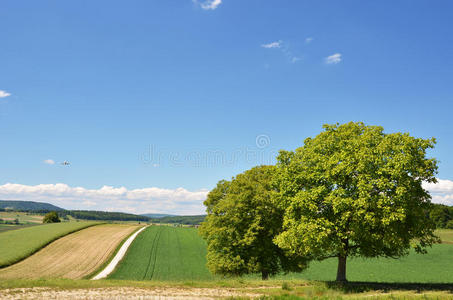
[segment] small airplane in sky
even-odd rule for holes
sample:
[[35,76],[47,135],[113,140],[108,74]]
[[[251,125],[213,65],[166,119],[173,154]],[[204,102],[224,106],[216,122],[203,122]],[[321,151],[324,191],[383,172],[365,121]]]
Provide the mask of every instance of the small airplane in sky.
[[64,166],[69,166],[70,164],[70,162],[66,161],[65,161],[60,164]]

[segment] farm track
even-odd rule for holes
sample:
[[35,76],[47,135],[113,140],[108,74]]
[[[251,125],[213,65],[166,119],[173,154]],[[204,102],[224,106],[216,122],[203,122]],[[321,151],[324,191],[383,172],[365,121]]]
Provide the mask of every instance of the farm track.
[[110,224],[90,227],[79,231],[61,238],[24,260],[7,268],[0,270],[0,279],[9,279],[20,278],[24,279],[51,278],[62,278],[79,279],[93,272],[101,266],[113,253],[122,240],[135,230],[138,227],[134,225],[126,225]]
[[261,294],[247,292],[243,289],[227,288],[182,288],[172,287],[147,289],[143,288],[129,287],[119,287],[117,288],[98,288],[84,289],[64,290],[48,288],[21,288],[5,290],[0,290],[0,298],[9,300],[30,299],[84,299],[98,300],[105,299],[134,299],[141,300],[145,299],[154,300],[197,300],[218,299],[234,297],[250,297],[255,298]]

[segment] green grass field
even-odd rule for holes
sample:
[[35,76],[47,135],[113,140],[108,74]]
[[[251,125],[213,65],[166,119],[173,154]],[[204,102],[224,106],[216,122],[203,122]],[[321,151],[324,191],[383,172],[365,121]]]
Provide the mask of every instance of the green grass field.
[[145,280],[178,280],[182,281],[201,280],[211,280],[215,278],[209,273],[206,267],[206,243],[199,237],[196,228],[181,228],[166,226],[151,226],[138,235],[129,249],[126,256],[121,262],[115,271],[109,278],[116,279]]
[[33,224],[29,223],[31,224],[19,225],[1,224],[0,225],[0,233],[6,231],[15,230],[24,228],[33,226],[37,226],[39,224]]
[[51,242],[63,236],[76,231],[97,224],[101,224],[98,222],[65,222],[63,223],[47,224],[2,232],[0,234],[0,267],[4,267],[10,265],[23,259],[34,253]]
[[[219,276],[212,276],[206,268],[206,244],[198,234],[196,229],[190,228],[178,228],[163,226],[151,226],[136,238],[125,257],[116,270],[109,278],[116,279],[140,280],[185,281],[197,280],[206,281],[223,279]],[[408,256],[400,259],[375,258],[371,259],[355,258],[348,260],[347,275],[350,281],[378,282],[423,283],[453,283],[453,245],[447,244],[439,244],[430,249],[426,255],[412,253]],[[280,274],[273,279],[279,280],[293,279],[302,280],[324,280],[328,281],[335,280],[337,259],[329,259],[321,262],[313,262],[308,269],[301,273]],[[439,235],[448,243],[453,235],[453,231],[443,230]],[[252,275],[244,277],[248,280],[258,279],[259,276]]]

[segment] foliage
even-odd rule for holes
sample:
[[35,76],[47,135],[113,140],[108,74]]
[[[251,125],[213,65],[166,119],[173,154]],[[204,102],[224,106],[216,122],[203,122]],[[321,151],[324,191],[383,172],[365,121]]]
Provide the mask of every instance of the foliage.
[[63,217],[68,215],[73,217],[77,219],[88,220],[111,221],[109,220],[116,221],[141,221],[145,222],[149,221],[149,217],[132,214],[116,212],[95,211],[76,210],[64,211],[60,213]]
[[205,219],[206,215],[195,215],[193,216],[167,216],[156,218],[152,218],[151,217],[150,222],[154,223],[169,224],[173,224],[194,225],[198,225],[202,223]]
[[453,207],[449,207],[445,205],[439,204],[433,204],[429,214],[430,218],[435,224],[437,228],[449,228],[448,224],[452,219],[453,221]]
[[453,229],[453,220],[449,220],[446,224],[445,228],[449,229]]
[[272,200],[272,180],[275,166],[259,166],[238,175],[230,181],[221,180],[209,194],[205,203],[208,214],[200,229],[200,234],[206,239],[208,246],[208,253],[207,257],[208,267],[213,273],[227,275],[241,275],[251,273],[261,273],[263,280],[281,271],[303,270],[306,266],[305,260],[294,257],[290,257],[280,248],[274,244],[273,239],[279,232],[282,226],[283,210],[275,206]]
[[150,226],[139,234],[129,248],[126,255],[115,270],[109,277],[109,279],[151,280],[212,280],[213,277],[206,268],[206,243],[199,237],[195,228],[185,228],[165,226]]
[[2,232],[0,234],[0,268],[13,264],[31,255],[53,241],[68,234],[100,223],[92,222],[65,222],[63,223],[55,223],[39,225],[20,229]]
[[53,211],[46,214],[43,219],[43,223],[57,223],[61,222],[61,221],[57,213],[58,212]]
[[422,188],[422,182],[435,182],[437,167],[435,160],[426,158],[426,150],[434,146],[435,140],[415,138],[406,133],[385,134],[382,127],[372,126],[352,122],[342,125],[324,125],[325,131],[314,138],[307,138],[302,147],[293,152],[281,151],[278,157],[278,175],[275,182],[280,192],[276,198],[280,206],[285,209],[283,232],[274,240],[279,246],[295,254],[321,260],[330,257],[338,257],[337,281],[346,281],[346,258],[351,256],[374,257],[399,257],[407,254],[411,246],[418,252],[423,252],[437,240],[433,232],[435,227],[426,214],[431,205],[429,193]]

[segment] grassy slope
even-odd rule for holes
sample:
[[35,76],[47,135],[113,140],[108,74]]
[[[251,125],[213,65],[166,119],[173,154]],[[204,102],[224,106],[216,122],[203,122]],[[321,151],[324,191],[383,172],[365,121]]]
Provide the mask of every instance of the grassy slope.
[[[177,228],[162,226],[151,226],[136,238],[124,259],[110,278],[115,279],[144,280],[173,280],[177,281],[186,280],[215,280],[220,278],[211,275],[205,266],[206,262],[205,257],[206,251],[204,242],[198,235],[196,229],[190,228]],[[408,282],[431,283],[453,283],[453,245],[441,244],[429,249],[427,255],[412,253],[408,256],[397,260],[381,258],[369,259],[356,258],[348,260],[347,273],[349,280],[354,281],[383,282]],[[305,272],[282,275],[277,276],[276,279],[335,280],[337,262],[335,258],[319,262],[313,262]],[[443,231],[441,235],[445,241],[451,235],[453,231]],[[249,281],[258,277],[254,276],[246,276]]]
[[68,234],[93,225],[100,224],[99,222],[66,222],[62,223],[47,224],[20,229],[8,231],[0,233],[0,267],[4,267],[17,262],[29,256],[56,239]]
[[206,261],[206,247],[205,243],[198,235],[196,229],[190,228],[177,228],[165,226],[151,226],[139,235],[130,247],[125,257],[115,271],[109,278],[118,279],[145,280],[209,280],[214,278],[205,267]]

